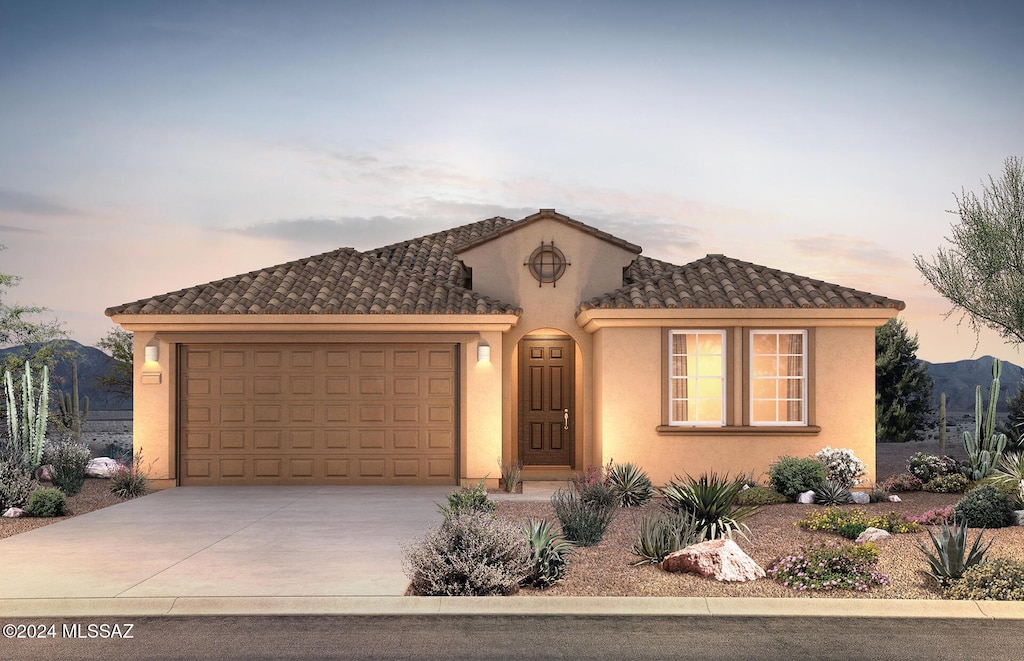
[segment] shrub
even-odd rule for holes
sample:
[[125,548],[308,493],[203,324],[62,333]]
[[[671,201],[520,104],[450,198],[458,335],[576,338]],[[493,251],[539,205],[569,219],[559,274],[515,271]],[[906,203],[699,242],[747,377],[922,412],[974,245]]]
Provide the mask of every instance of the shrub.
[[909,473],[900,473],[887,478],[882,485],[885,490],[892,492],[907,492],[920,491],[923,485],[920,479]]
[[812,512],[806,517],[796,522],[796,525],[809,530],[837,533],[849,539],[855,539],[865,530],[870,527],[882,529],[894,534],[920,531],[920,526],[891,511],[883,515],[871,517],[861,508],[848,508],[828,507],[821,511]]
[[568,489],[559,489],[551,498],[551,505],[560,521],[563,532],[569,540],[580,546],[593,546],[600,542],[614,515],[616,505],[614,497],[609,489],[584,487],[585,491],[581,493],[576,487]]
[[945,596],[950,599],[1020,601],[1024,600],[1024,562],[1007,558],[995,558],[967,567],[959,579],[951,584],[945,591]]
[[144,496],[151,491],[146,472],[142,467],[142,451],[136,454],[127,456],[129,463],[124,463],[126,457],[122,457],[121,463],[110,479],[110,490],[116,496],[122,499],[127,499]]
[[921,486],[923,491],[939,493],[963,493],[967,489],[969,482],[965,475],[958,473],[953,474],[940,475],[933,478]]
[[770,466],[770,486],[776,491],[786,496],[788,500],[795,501],[800,493],[811,490],[827,478],[827,472],[825,466],[818,460],[814,458],[797,458],[789,456],[782,456]]
[[607,483],[615,496],[619,506],[626,507],[643,506],[650,502],[654,492],[652,484],[646,472],[632,463],[613,464],[607,475]]
[[429,596],[484,596],[505,595],[514,593],[531,572],[530,552],[521,528],[515,524],[483,512],[464,512],[446,518],[439,527],[428,532],[423,539],[412,545],[403,547],[403,570],[410,579],[414,594]]
[[1007,492],[1015,493],[1018,503],[1024,502],[1024,452],[1014,452],[1000,457],[996,467],[985,480],[985,483],[989,483]]
[[855,456],[851,449],[835,449],[827,446],[815,454],[815,458],[825,465],[828,480],[836,481],[848,489],[860,483],[867,470],[866,465]]
[[908,521],[924,525],[940,525],[944,523],[952,523],[954,516],[954,506],[950,505],[943,508],[935,508],[927,511],[918,516],[911,516],[907,517]]
[[756,506],[780,504],[788,502],[787,497],[767,487],[756,485],[745,489],[741,489],[734,500],[734,504],[738,506]]
[[0,459],[0,513],[11,507],[22,507],[27,501],[31,493],[40,487],[38,482],[27,472],[20,461],[9,459]]
[[91,457],[91,453],[86,445],[69,436],[64,436],[59,439],[50,443],[43,452],[43,463],[51,465],[51,478],[53,485],[61,490],[68,496],[74,496],[80,492],[86,476],[86,469]]
[[547,520],[528,519],[524,527],[528,539],[531,569],[524,582],[525,584],[541,588],[545,588],[562,581],[569,564],[569,556],[576,552],[574,548],[561,531],[556,531]]
[[693,516],[703,532],[704,539],[713,539],[724,537],[731,537],[733,531],[738,531],[745,536],[744,529],[750,530],[742,522],[756,511],[756,507],[749,506],[737,507],[734,501],[744,485],[740,481],[730,480],[727,475],[719,477],[715,472],[701,474],[697,479],[687,475],[685,482],[676,476],[665,487],[660,490],[665,499],[663,506],[676,513],[687,513]]
[[982,531],[977,535],[970,550],[967,552],[967,523],[954,521],[953,525],[942,523],[937,532],[927,529],[934,551],[934,554],[919,540],[915,540],[920,550],[926,557],[930,569],[929,573],[939,584],[944,586],[959,578],[967,568],[984,561],[984,556],[991,544],[981,547]]
[[956,460],[946,455],[940,456],[917,452],[909,457],[907,463],[907,472],[916,477],[923,483],[938,477],[960,473],[960,466]]
[[873,485],[869,491],[868,490],[869,502],[872,503],[887,502],[890,495],[885,489],[877,485]]
[[814,503],[830,506],[847,504],[851,502],[851,496],[849,488],[841,482],[832,479],[828,479],[814,488]]
[[1016,518],[1014,514],[1009,496],[990,485],[984,485],[969,492],[954,506],[954,513],[956,518],[966,523],[967,527],[978,528],[999,528],[1014,525]]
[[793,589],[830,591],[840,589],[866,591],[875,586],[884,586],[890,583],[888,576],[876,570],[877,550],[871,543],[860,545],[821,543],[802,546],[796,552],[778,559],[770,565],[766,572],[768,576]]
[[641,558],[635,565],[648,563],[653,564],[660,563],[671,553],[704,540],[703,531],[694,516],[688,513],[662,513],[653,515],[647,515],[642,518],[637,540],[631,549],[633,554]]
[[495,501],[490,500],[484,486],[484,479],[481,479],[475,487],[464,487],[451,493],[447,497],[447,506],[438,504],[438,509],[447,519],[461,514],[477,512],[492,514],[498,505]]
[[40,488],[32,492],[28,499],[25,510],[28,515],[34,517],[58,517],[67,515],[67,507],[66,496],[61,490],[54,488]]
[[521,480],[523,465],[522,461],[515,463],[503,463],[499,457],[498,462],[501,474],[502,489],[509,493],[515,492]]

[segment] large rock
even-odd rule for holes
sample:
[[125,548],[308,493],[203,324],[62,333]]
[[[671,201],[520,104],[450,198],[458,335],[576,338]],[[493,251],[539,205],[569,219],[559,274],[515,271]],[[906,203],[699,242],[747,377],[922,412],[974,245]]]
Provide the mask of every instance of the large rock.
[[1024,510],[1016,510],[1014,512],[1016,519],[1016,524],[1019,526],[1024,526]]
[[803,492],[798,495],[797,502],[803,504],[815,504],[815,492],[812,490]]
[[890,538],[891,534],[887,531],[873,527],[868,527],[855,540],[857,544],[862,544],[866,542],[876,542],[881,540]]
[[891,502],[902,502],[901,498],[897,495],[893,494],[888,496],[888,501]]
[[718,539],[692,545],[669,555],[662,561],[662,569],[671,572],[692,572],[721,581],[745,582],[765,577],[765,571],[755,562],[731,539]]
[[35,479],[40,482],[52,482],[52,473],[53,467],[47,464],[39,467],[34,474]]
[[25,510],[15,507],[11,507],[2,513],[2,518],[20,518],[26,516]]
[[110,478],[116,473],[120,465],[116,460],[106,457],[91,459],[86,469],[86,475],[90,477],[101,478]]
[[868,493],[862,492],[851,492],[851,501],[856,504],[866,504],[870,503],[870,497]]

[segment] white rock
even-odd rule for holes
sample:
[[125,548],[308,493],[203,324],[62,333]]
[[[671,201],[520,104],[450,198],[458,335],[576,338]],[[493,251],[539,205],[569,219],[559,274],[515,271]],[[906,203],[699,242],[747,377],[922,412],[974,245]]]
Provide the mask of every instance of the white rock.
[[118,469],[119,465],[117,461],[111,458],[105,457],[91,459],[86,469],[86,475],[90,477],[103,478],[111,478]]
[[862,492],[858,492],[854,491],[856,492],[851,492],[851,501],[856,504],[866,504],[870,503],[870,497],[868,493]]
[[797,502],[803,504],[814,504],[815,500],[815,492],[813,490],[800,493],[797,499]]
[[888,496],[888,501],[891,502],[901,502],[901,498],[897,495],[893,494]]
[[862,532],[855,541],[858,544],[862,544],[866,542],[876,542],[881,540],[890,538],[891,534],[884,530],[872,527],[869,527]]
[[692,545],[669,555],[662,561],[662,569],[671,572],[692,572],[721,581],[743,582],[765,577],[765,571],[731,539],[717,539]]
[[1016,524],[1020,526],[1024,526],[1024,510],[1015,510],[1016,520]]
[[15,507],[11,507],[5,511],[2,515],[3,518],[18,518],[26,516],[25,510]]

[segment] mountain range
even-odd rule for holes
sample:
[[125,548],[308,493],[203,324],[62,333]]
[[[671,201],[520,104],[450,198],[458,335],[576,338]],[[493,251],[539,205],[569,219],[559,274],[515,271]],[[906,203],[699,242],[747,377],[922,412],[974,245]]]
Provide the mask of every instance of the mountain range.
[[[947,398],[947,411],[954,412],[974,411],[976,386],[982,386],[983,405],[987,404],[992,376],[993,356],[984,356],[976,359],[942,363],[931,363],[922,360],[934,382],[933,395],[934,405],[937,412],[940,394],[945,391]],[[1000,390],[997,410],[1004,413],[1007,409],[1007,399],[1014,394],[1024,378],[1024,368],[1005,361],[1001,361],[1002,370],[1000,381]]]
[[[113,358],[97,348],[83,345],[73,340],[65,340],[66,349],[77,354],[76,361],[78,365],[79,381],[79,398],[89,397],[90,411],[99,411],[132,410],[132,399],[121,396],[97,385],[97,379],[107,374]],[[70,393],[72,370],[70,361],[61,361],[52,369],[51,390],[51,402],[55,403],[56,389]],[[21,345],[0,350],[0,357],[10,353],[19,353],[24,349]]]

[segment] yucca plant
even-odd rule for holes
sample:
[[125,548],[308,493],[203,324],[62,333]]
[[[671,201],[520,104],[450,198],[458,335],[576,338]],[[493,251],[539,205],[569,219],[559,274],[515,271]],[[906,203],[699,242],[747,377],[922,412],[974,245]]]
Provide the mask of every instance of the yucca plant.
[[660,491],[666,500],[663,506],[674,512],[683,512],[692,514],[703,532],[704,539],[713,539],[731,536],[735,530],[745,537],[750,528],[741,522],[758,510],[756,506],[735,506],[735,499],[744,486],[739,480],[730,480],[727,474],[720,477],[714,472],[704,474],[695,479],[687,474],[685,482],[676,476]]
[[836,480],[826,479],[825,481],[814,487],[814,500],[816,504],[831,506],[847,504],[851,502],[851,497],[850,490],[842,483]]
[[559,519],[564,534],[571,541],[580,546],[593,546],[600,542],[615,513],[615,501],[607,490],[594,489],[583,493],[574,487],[567,489],[560,489],[551,496],[552,507]]
[[968,529],[967,522],[955,519],[952,525],[943,522],[937,533],[929,528],[928,533],[935,551],[933,554],[920,540],[914,540],[926,558],[930,568],[930,574],[941,586],[947,586],[953,581],[959,579],[967,568],[984,562],[984,556],[993,541],[981,547],[983,531],[979,532],[968,552],[966,546]]
[[1013,452],[1000,457],[998,464],[989,476],[983,480],[983,484],[991,484],[1003,490],[1016,492],[1016,505],[1024,504],[1024,452]]
[[644,564],[659,564],[671,553],[704,540],[702,528],[691,513],[661,513],[644,516],[641,520],[638,536],[631,550],[633,554],[642,558],[634,566]]
[[650,502],[654,491],[652,484],[647,474],[638,466],[632,463],[613,464],[607,476],[607,482],[621,507],[636,507],[643,506]]
[[562,581],[569,564],[569,556],[575,553],[574,545],[568,541],[562,531],[556,529],[546,520],[528,519],[524,527],[529,541],[531,569],[523,584],[544,588],[548,587]]

